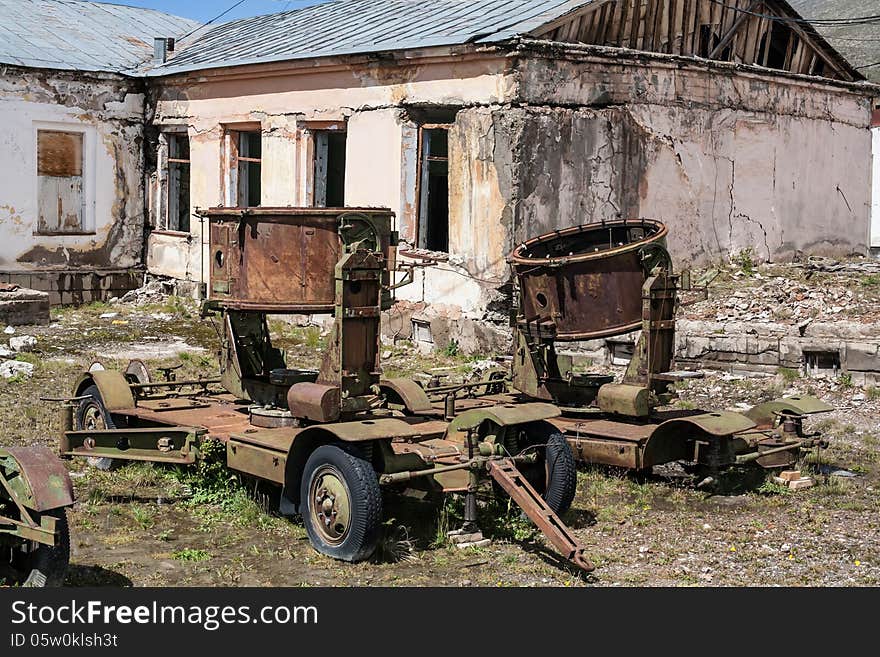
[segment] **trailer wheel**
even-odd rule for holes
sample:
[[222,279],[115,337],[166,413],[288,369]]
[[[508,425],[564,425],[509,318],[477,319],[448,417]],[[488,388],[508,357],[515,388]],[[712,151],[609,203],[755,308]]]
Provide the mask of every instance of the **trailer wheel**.
[[9,564],[18,579],[18,583],[24,587],[59,587],[63,584],[69,562],[70,550],[69,530],[65,508],[61,508],[46,512],[56,518],[56,526],[58,533],[58,540],[54,546],[50,546],[27,541],[24,545],[11,548],[11,559]]
[[[79,402],[75,415],[75,426],[77,430],[95,430],[125,428],[125,421],[121,418],[114,418],[105,407],[98,387],[93,384],[84,389],[79,396],[90,397]],[[91,457],[86,460],[90,465],[98,469],[106,471],[113,469],[117,464],[114,459],[106,457]]]
[[380,536],[382,508],[382,499],[377,476],[372,466],[351,448],[343,445],[323,445],[314,450],[305,464],[300,491],[300,512],[313,547],[320,552],[337,559],[354,562],[368,558],[375,550]]
[[562,514],[569,509],[575,497],[577,481],[576,464],[573,454],[563,434],[547,422],[536,422],[525,427],[525,449],[532,447],[537,450],[539,458],[538,463],[524,471],[525,475],[555,513]]

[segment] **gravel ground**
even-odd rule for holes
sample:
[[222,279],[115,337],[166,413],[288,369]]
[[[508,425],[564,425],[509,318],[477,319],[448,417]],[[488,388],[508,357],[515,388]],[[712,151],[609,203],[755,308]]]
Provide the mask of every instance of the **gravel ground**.
[[[737,475],[723,495],[701,491],[675,466],[641,480],[623,472],[598,468],[580,470],[577,499],[566,517],[599,568],[587,577],[561,566],[537,534],[520,518],[502,522],[500,502],[483,508],[484,531],[495,540],[487,548],[459,550],[445,544],[443,528],[452,528],[461,505],[454,501],[442,508],[413,500],[388,500],[387,538],[373,562],[351,565],[333,561],[311,551],[303,527],[264,511],[271,491],[240,490],[222,498],[193,494],[187,479],[165,469],[136,465],[105,474],[71,462],[78,503],[71,512],[72,560],[68,585],[344,585],[637,586],[720,585],[877,585],[880,578],[880,505],[877,494],[880,451],[880,393],[851,387],[843,380],[804,379],[791,372],[747,378],[709,371],[705,379],[691,380],[680,391],[682,407],[741,409],[781,394],[810,392],[834,404],[836,411],[811,420],[811,426],[829,436],[831,447],[802,465],[816,479],[815,487],[794,493],[766,483],[761,472]],[[78,373],[98,359],[107,367],[124,367],[132,354],[144,359],[151,369],[182,362],[181,376],[216,371],[217,336],[190,304],[173,298],[136,304],[97,305],[54,312],[51,327],[16,329],[38,339],[33,351],[18,357],[34,365],[34,374],[0,381],[0,419],[5,429],[3,444],[53,444],[60,427],[56,412],[39,397],[67,395]],[[405,345],[387,347],[386,369],[397,374],[423,373],[437,368],[465,377],[475,363],[458,355],[423,356]],[[317,328],[273,325],[283,346],[302,366],[317,365],[324,340]],[[828,476],[841,469],[854,476]]]

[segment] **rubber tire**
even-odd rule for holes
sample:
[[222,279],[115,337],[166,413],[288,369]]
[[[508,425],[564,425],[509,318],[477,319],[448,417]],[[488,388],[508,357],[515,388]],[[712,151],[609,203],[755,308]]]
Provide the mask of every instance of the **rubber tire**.
[[[349,445],[322,445],[311,453],[304,467],[300,490],[300,512],[312,546],[319,552],[342,561],[355,562],[369,558],[376,549],[381,535],[382,507],[382,497],[377,476],[371,464],[362,458]],[[338,545],[329,545],[322,540],[319,533],[312,525],[312,514],[309,508],[311,481],[316,470],[326,464],[334,466],[342,476],[350,494],[351,526],[345,540]]]
[[66,510],[62,507],[45,513],[55,516],[59,539],[55,546],[41,545],[29,555],[23,574],[27,572],[27,576],[22,583],[22,587],[59,587],[63,585],[69,563],[70,553],[70,538]]
[[526,443],[520,448],[524,449],[531,445],[542,445],[546,444],[546,448],[538,448],[543,457],[538,464],[544,471],[544,476],[537,481],[531,476],[529,480],[546,502],[557,515],[563,514],[570,508],[576,494],[577,472],[574,456],[563,434],[550,424],[543,422],[536,422],[525,427]]
[[571,507],[576,493],[577,479],[576,463],[571,449],[562,433],[555,432],[547,440],[547,446],[545,455],[547,471],[547,485],[543,496],[548,505],[559,515],[563,514]]
[[[99,388],[93,384],[83,390],[79,396],[91,396],[99,407],[106,427],[108,429],[125,428],[124,420],[115,421],[113,415],[106,410]],[[89,465],[103,471],[108,471],[113,469],[118,465],[118,461],[107,457],[88,457],[87,461]],[[82,400],[77,407],[74,418],[74,425],[77,430],[83,430],[84,416],[86,410],[91,403],[87,400]]]

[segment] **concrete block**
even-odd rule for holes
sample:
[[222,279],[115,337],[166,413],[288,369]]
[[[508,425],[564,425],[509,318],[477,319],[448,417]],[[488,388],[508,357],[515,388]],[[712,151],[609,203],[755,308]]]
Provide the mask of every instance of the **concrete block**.
[[813,486],[815,484],[811,478],[803,478],[795,480],[788,482],[788,487],[793,490],[807,489]]

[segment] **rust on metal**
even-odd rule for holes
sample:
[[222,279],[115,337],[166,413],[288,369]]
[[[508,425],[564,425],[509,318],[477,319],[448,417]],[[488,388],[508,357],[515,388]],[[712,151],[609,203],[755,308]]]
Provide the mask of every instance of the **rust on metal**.
[[52,451],[43,447],[12,447],[1,450],[16,462],[18,471],[25,485],[21,490],[22,495],[20,501],[27,507],[35,511],[40,512],[71,505],[74,500],[73,487],[67,470]]
[[586,556],[584,547],[515,466],[512,460],[508,459],[489,460],[487,464],[488,473],[508,494],[544,534],[555,548],[571,562],[586,572],[591,572],[596,568]]
[[520,288],[522,321],[529,333],[547,332],[559,340],[586,340],[614,335],[638,329],[642,318],[641,290],[646,277],[645,250],[664,245],[667,229],[659,222],[644,220],[626,220],[583,225],[547,234],[528,240],[514,250],[510,260]]
[[[339,220],[341,215],[361,215],[388,228],[381,233],[378,249],[389,261],[393,259],[391,222],[394,214],[389,210],[365,208],[346,208],[344,212],[333,208],[262,208],[213,208],[201,213],[210,221],[210,300],[221,301],[229,309],[306,313],[333,313],[336,305],[336,287],[332,276],[328,276],[328,266],[338,262],[344,251],[344,238]],[[356,226],[348,232],[356,232],[361,226]]]

